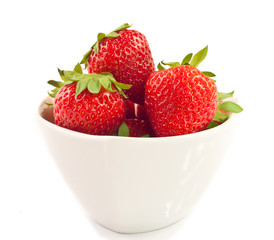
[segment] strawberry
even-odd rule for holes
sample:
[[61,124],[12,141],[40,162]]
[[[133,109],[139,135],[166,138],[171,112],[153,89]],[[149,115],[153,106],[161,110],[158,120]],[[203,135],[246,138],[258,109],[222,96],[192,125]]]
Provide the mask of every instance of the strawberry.
[[126,119],[120,127],[118,133],[119,136],[139,137],[153,137],[154,135],[153,131],[148,121],[144,120],[136,119]]
[[[179,62],[163,63],[158,65],[159,71],[152,73],[146,83],[145,100],[145,106],[148,117],[155,133],[157,137],[166,136],[171,136],[187,134],[200,131],[205,129],[215,116],[218,101],[217,90],[214,80],[208,76],[216,76],[210,72],[202,72],[196,68],[203,60],[206,56],[208,48],[206,47],[192,57],[192,54],[188,54],[184,59],[181,64]],[[166,69],[161,65],[167,65],[172,68]]]
[[59,70],[60,75],[64,82],[49,81],[50,84],[56,87],[50,95],[55,98],[54,105],[54,114],[55,122],[58,126],[84,133],[96,135],[113,135],[118,129],[124,120],[126,111],[124,102],[122,97],[123,93],[121,89],[122,88],[128,89],[130,86],[116,82],[112,75],[110,73],[92,74],[83,74],[78,64],[73,71],[63,71]]
[[143,104],[144,100],[145,84],[146,81],[150,75],[155,69],[154,63],[149,46],[145,36],[141,33],[135,30],[129,30],[130,25],[124,24],[110,33],[109,34],[99,33],[97,37],[97,41],[84,56],[80,64],[85,64],[89,73],[95,73],[108,72],[112,73],[115,79],[119,82],[132,85],[131,89],[125,90],[125,94],[129,97],[130,100],[136,103]]
[[125,102],[126,110],[126,119],[134,119],[136,118],[135,111],[136,108],[134,107],[136,106],[135,103],[134,103],[128,99],[125,99],[124,102]]
[[147,120],[147,118],[144,107],[142,105],[135,103],[134,103],[128,99],[126,99],[124,100],[126,107],[126,119],[132,119]]

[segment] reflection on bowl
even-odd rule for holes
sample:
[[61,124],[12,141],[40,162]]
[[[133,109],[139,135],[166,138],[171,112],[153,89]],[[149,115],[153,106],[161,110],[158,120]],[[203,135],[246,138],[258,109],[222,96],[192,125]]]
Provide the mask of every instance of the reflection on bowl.
[[134,138],[110,136],[94,136],[76,132],[54,125],[52,112],[53,108],[46,105],[44,99],[39,108],[38,121],[50,152],[64,178],[89,216],[102,225],[117,232],[128,233],[146,232],[164,227],[176,222],[184,217],[192,208],[203,193],[216,171],[225,154],[233,135],[238,116],[232,115],[229,120],[219,126],[209,130],[182,136],[153,138]]

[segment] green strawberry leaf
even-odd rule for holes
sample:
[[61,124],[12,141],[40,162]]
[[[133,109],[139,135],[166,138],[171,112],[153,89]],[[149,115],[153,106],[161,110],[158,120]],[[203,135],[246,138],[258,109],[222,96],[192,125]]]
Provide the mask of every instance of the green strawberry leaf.
[[80,93],[86,89],[89,81],[91,79],[85,78],[81,79],[81,80],[77,82],[76,88],[76,92],[75,96],[77,97]]
[[204,60],[207,54],[208,50],[208,46],[207,46],[194,55],[190,63],[191,66],[198,67],[200,63]]
[[207,129],[213,128],[219,125],[217,122],[213,121],[212,120],[206,128]]
[[203,74],[208,77],[215,77],[216,75],[214,73],[207,71],[202,71]]
[[170,62],[166,63],[162,61],[161,62],[162,65],[166,65],[170,67],[175,67],[180,66],[180,63],[178,62]]
[[116,88],[121,95],[125,98],[127,99],[128,98],[123,91],[119,86],[116,86]]
[[227,113],[223,113],[219,111],[217,111],[213,119],[213,121],[221,122],[225,122],[229,117],[229,114]]
[[133,25],[130,25],[127,23],[124,24],[114,30],[113,32],[118,32],[116,31],[124,30],[131,27]]
[[113,76],[110,72],[103,72],[101,73],[99,74],[101,75],[110,76],[114,77]]
[[74,71],[63,71],[64,76],[66,80],[64,81],[69,81],[67,80],[74,81],[78,81],[81,79],[77,79],[77,76],[81,76],[83,74],[80,74]]
[[60,78],[64,81],[66,81],[67,80],[65,76],[64,75],[64,70],[59,70],[61,69],[57,68],[58,70],[58,74],[59,72]]
[[186,55],[183,60],[182,59],[181,65],[188,65],[191,60],[191,59],[193,55],[193,53],[190,53]]
[[64,85],[68,85],[76,81],[69,81],[71,80],[64,82]]
[[53,98],[55,98],[55,97],[59,91],[60,89],[61,88],[56,88],[52,90],[50,91],[52,92],[48,92],[48,95]]
[[101,84],[107,91],[111,92],[115,92],[114,88],[113,90],[111,86],[112,84],[108,77],[104,76],[103,76],[99,78],[99,80]]
[[98,81],[94,78],[95,79],[90,79],[90,81],[88,83],[87,87],[89,92],[94,93],[92,94],[97,94],[99,93],[101,89],[101,85],[99,81]]
[[57,88],[61,88],[64,84],[64,83],[60,81],[51,80],[50,79],[47,83]]
[[166,69],[161,65],[161,64],[160,62],[157,66],[157,68],[159,71],[164,70]]
[[99,51],[99,42],[96,42],[93,48],[95,53],[97,54]]
[[113,32],[106,34],[105,37],[108,38],[115,38],[121,36],[119,34],[115,32]]
[[228,101],[227,101],[223,102],[223,103],[219,105],[219,110],[222,110],[233,113],[239,113],[243,111],[243,108],[234,102]]
[[87,52],[86,52],[81,61],[80,64],[85,64],[85,68],[86,70],[88,60],[90,55],[92,51],[94,46],[92,46],[92,48]]
[[77,72],[78,73],[83,74],[83,71],[81,66],[80,63],[76,63],[78,64],[75,66],[73,71]]
[[98,33],[97,38],[97,42],[99,42],[103,39],[105,38],[106,34],[102,33]]
[[121,83],[116,81],[112,75],[109,77],[109,79],[115,86],[120,88],[126,90],[130,89],[132,86],[132,85]]
[[124,121],[119,128],[118,131],[118,136],[129,137],[129,129],[126,123]]
[[218,102],[219,102],[227,98],[229,98],[233,97],[234,91],[227,93],[220,92],[216,93],[218,94]]
[[145,138],[151,137],[149,136],[151,135],[147,134],[140,137]]

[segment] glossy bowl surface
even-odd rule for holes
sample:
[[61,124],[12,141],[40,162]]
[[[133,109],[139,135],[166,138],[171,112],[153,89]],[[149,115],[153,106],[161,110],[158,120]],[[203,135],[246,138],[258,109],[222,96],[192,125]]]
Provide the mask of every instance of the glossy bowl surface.
[[192,208],[202,195],[217,169],[226,152],[233,135],[238,116],[233,115],[226,122],[215,128],[183,136],[154,138],[133,138],[110,136],[96,136],[79,133],[57,126],[53,124],[52,107],[48,107],[43,101],[40,106],[37,118],[50,152],[64,178],[89,216],[102,225],[114,231],[124,233],[135,233],[155,230],[172,224],[183,218]]

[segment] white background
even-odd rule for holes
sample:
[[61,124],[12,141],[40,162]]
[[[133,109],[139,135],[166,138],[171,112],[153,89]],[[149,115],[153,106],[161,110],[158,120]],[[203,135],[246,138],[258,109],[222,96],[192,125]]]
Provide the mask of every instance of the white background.
[[[271,0],[252,1],[237,0],[225,1],[120,1],[66,1],[50,0],[46,1],[16,0],[1,3],[0,12],[1,35],[0,54],[1,63],[0,122],[1,149],[0,154],[0,239],[6,240],[23,239],[33,240],[56,239],[77,240],[100,239],[114,240],[127,239],[155,239],[159,240],[176,239],[209,239],[213,240],[240,239],[274,239],[274,189],[273,124],[274,120],[273,107],[274,67],[273,4]],[[39,103],[51,88],[45,83],[50,79],[58,79],[57,67],[70,70],[95,41],[98,32],[108,33],[125,22],[132,23],[134,29],[146,34],[156,64],[161,60],[172,61],[180,61],[188,52],[196,52],[208,44],[209,48],[207,59],[200,65],[200,69],[215,72],[219,91],[234,91],[245,111],[241,113],[238,130],[230,150],[208,190],[192,213],[182,221],[167,228],[154,232],[136,235],[126,235],[114,233],[87,219],[57,170],[40,133],[35,118]]]

